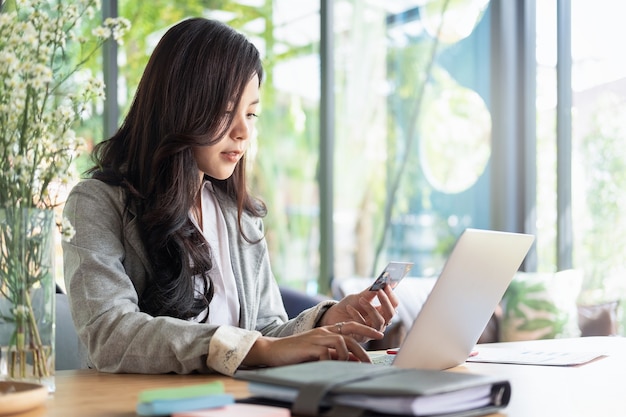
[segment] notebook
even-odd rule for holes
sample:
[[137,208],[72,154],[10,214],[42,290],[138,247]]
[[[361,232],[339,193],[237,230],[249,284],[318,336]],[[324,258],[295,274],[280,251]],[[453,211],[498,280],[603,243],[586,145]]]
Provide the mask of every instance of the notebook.
[[470,355],[504,293],[527,254],[534,241],[534,236],[526,234],[474,229],[466,229],[459,237],[431,291],[396,354],[392,355],[371,354],[373,363],[387,363],[400,368],[428,369],[439,370],[447,369],[463,363]]
[[384,367],[356,361],[336,361],[324,360],[282,366],[236,371],[234,378],[249,381],[248,390],[252,396],[247,402],[266,404],[272,401],[277,405],[290,406],[292,415],[303,416],[385,416],[398,415],[464,417],[490,415],[507,406],[511,395],[511,384],[501,376],[488,376],[471,373],[413,369],[402,369],[391,366]]

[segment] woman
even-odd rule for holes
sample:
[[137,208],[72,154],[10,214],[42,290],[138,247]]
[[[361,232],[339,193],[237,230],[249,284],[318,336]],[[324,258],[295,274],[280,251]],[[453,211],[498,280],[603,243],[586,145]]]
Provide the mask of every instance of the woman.
[[128,115],[117,134],[94,149],[95,164],[90,177],[73,188],[63,211],[77,231],[71,242],[64,243],[64,263],[65,279],[76,328],[88,351],[91,366],[105,372],[160,373],[220,372],[229,376],[243,366],[272,366],[322,359],[369,361],[359,342],[381,338],[386,324],[391,320],[398,303],[390,289],[351,295],[338,302],[327,301],[288,321],[270,266],[262,223],[266,207],[247,193],[245,178],[245,152],[254,129],[263,71],[257,49],[243,36],[220,22],[197,18],[183,21],[169,29],[157,46],[148,63]]

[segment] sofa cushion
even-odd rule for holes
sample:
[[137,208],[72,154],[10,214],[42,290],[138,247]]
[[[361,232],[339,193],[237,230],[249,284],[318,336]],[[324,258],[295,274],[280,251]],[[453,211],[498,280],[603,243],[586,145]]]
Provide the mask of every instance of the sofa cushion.
[[566,270],[555,273],[532,273],[518,272],[515,276],[504,295],[502,303],[502,319],[500,325],[500,342],[543,339],[561,337],[575,337],[580,335],[577,319],[576,299],[582,283],[582,274],[575,270]]

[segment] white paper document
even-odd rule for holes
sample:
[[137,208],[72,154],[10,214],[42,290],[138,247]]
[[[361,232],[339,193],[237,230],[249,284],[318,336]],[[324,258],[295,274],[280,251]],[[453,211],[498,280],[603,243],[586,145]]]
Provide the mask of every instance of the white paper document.
[[555,366],[574,366],[584,364],[593,360],[604,356],[604,354],[596,352],[560,351],[550,351],[526,349],[500,348],[493,348],[477,346],[477,354],[467,359],[467,362],[501,363],[508,364],[538,365]]

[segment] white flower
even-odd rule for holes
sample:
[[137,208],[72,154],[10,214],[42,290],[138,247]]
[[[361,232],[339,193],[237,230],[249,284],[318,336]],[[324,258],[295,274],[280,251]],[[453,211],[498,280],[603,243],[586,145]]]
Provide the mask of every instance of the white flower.
[[95,77],[91,77],[86,80],[84,93],[83,94],[88,97],[93,97],[104,98],[105,94],[105,87],[104,82],[100,79]]
[[92,34],[97,37],[103,39],[107,39],[111,36],[111,32],[110,28],[101,26],[92,30]]
[[64,12],[67,18],[71,20],[76,20],[80,15],[77,5],[74,5],[70,4]]
[[41,89],[45,88],[47,84],[53,80],[53,73],[51,69],[45,65],[41,64],[35,64],[32,69],[31,74],[30,85],[35,89]]
[[21,42],[25,43],[29,48],[36,49],[38,42],[38,35],[37,31],[31,22],[26,22],[21,36]]
[[58,182],[68,182],[73,172],[71,165],[85,142],[74,131],[85,110],[99,107],[94,101],[104,99],[104,86],[101,80],[92,77],[90,71],[82,70],[82,64],[101,46],[105,39],[112,38],[119,42],[130,26],[126,19],[108,19],[89,36],[83,36],[85,25],[95,17],[100,4],[99,0],[50,1],[46,0],[18,0],[11,5],[5,5],[0,16],[0,156],[0,207],[25,207],[52,208],[61,203],[53,199],[60,193],[47,189]]
[[74,236],[75,234],[75,230],[73,226],[69,220],[65,217],[63,217],[61,221],[61,226],[60,228],[63,241],[70,242]]
[[0,71],[9,74],[15,72],[18,67],[19,62],[15,54],[10,51],[0,51]]
[[106,37],[112,37],[117,43],[121,45],[124,43],[122,38],[129,29],[130,29],[131,25],[129,20],[121,17],[116,18],[106,18],[103,25],[103,30],[104,28],[108,29],[107,33],[110,34]]
[[114,18],[110,18],[110,17],[105,19],[102,26],[100,26],[92,30],[92,34],[97,37],[103,39],[107,39],[112,37],[117,43],[122,44],[122,38],[129,29],[131,25],[129,20],[121,17]]
[[0,29],[1,31],[3,27],[11,27],[13,23],[17,20],[17,16],[16,12],[8,12],[6,13],[0,13]]
[[75,112],[74,111],[70,106],[66,105],[60,105],[56,110],[56,117],[61,121],[69,121],[74,120],[75,116]]

